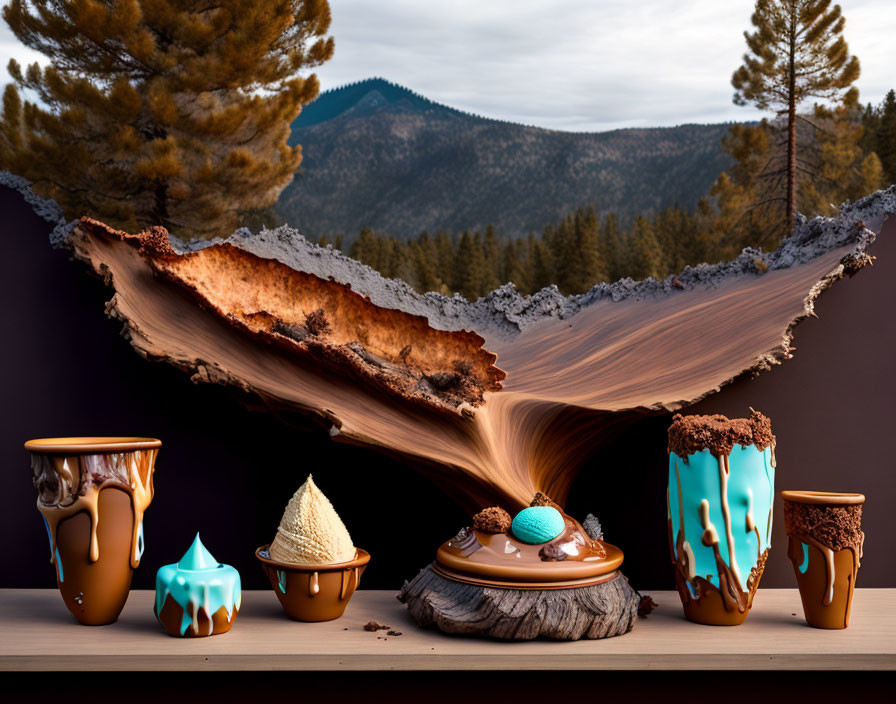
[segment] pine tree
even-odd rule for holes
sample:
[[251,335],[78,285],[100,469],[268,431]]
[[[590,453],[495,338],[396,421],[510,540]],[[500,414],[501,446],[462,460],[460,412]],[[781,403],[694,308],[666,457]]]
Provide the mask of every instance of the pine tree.
[[451,288],[454,278],[455,257],[454,250],[454,244],[451,237],[446,232],[439,232],[436,237],[437,275],[440,280],[446,288],[445,293],[453,291]]
[[[301,148],[287,145],[291,122],[319,90],[316,76],[298,77],[301,70],[319,65],[332,57],[333,40],[325,37],[331,20],[327,0],[66,0],[11,0],[2,13],[17,39],[50,59],[44,70],[35,64],[24,70],[13,60],[8,68],[15,84],[5,88],[0,145],[0,166],[30,179],[38,193],[56,199],[69,217],[92,215],[124,228],[155,225],[199,235],[227,231],[239,223],[239,213],[269,207],[292,178],[301,158]],[[21,88],[34,93],[39,101],[23,103],[17,94]]]
[[609,212],[603,219],[600,225],[598,245],[604,259],[608,281],[616,281],[624,276],[623,250],[617,216]]
[[555,283],[554,268],[554,258],[549,244],[543,234],[542,238],[530,237],[528,244],[528,257],[530,273],[529,280],[529,292],[534,293]]
[[503,282],[500,275],[501,262],[500,253],[501,249],[497,234],[493,225],[488,225],[485,230],[482,240],[483,256],[483,277],[481,283],[480,295],[484,295],[491,291]]
[[526,241],[521,239],[505,241],[502,254],[501,283],[513,283],[517,290],[523,293],[530,293],[529,279],[527,275],[528,261],[526,254]]
[[424,231],[417,240],[416,245],[412,250],[412,258],[414,262],[416,281],[410,282],[419,292],[442,291],[442,283],[437,274],[437,251],[435,242],[428,232]]
[[464,232],[459,240],[455,256],[455,266],[453,284],[453,289],[469,300],[474,300],[480,296],[484,270],[484,262],[482,249],[481,236]]
[[564,293],[584,293],[597,283],[606,280],[607,275],[599,248],[599,227],[598,220],[593,208],[577,210],[574,219],[574,253],[572,261],[567,263],[568,273]]
[[380,247],[378,238],[370,228],[364,227],[360,232],[358,237],[352,245],[349,252],[350,257],[383,273],[380,268],[379,253]]
[[663,274],[664,264],[660,246],[656,238],[652,224],[644,216],[638,216],[634,222],[632,231],[628,235],[628,265],[625,275],[637,280],[642,280],[650,277],[661,278]]
[[806,186],[804,198],[814,198],[810,211],[826,215],[833,215],[844,201],[857,199],[883,186],[883,170],[876,152],[864,153],[861,145],[864,129],[862,122],[862,110],[858,100],[858,90],[852,87],[836,107],[817,105],[815,111],[819,149],[818,167],[815,179]]
[[767,240],[779,237],[780,233],[766,226],[777,219],[774,206],[781,199],[773,195],[767,200],[760,195],[764,192],[763,174],[768,163],[772,140],[772,129],[764,119],[759,125],[733,125],[722,141],[723,148],[734,158],[734,165],[721,174],[709,192],[715,203],[716,209],[711,218],[712,235],[721,251],[733,256],[746,246],[760,246]]
[[887,94],[880,109],[879,125],[876,131],[875,150],[880,160],[883,169],[885,184],[896,184],[896,91],[891,89]]
[[744,64],[733,73],[734,102],[739,105],[753,103],[762,110],[773,110],[786,121],[786,158],[779,170],[784,177],[784,188],[780,192],[776,189],[764,198],[782,200],[784,204],[784,233],[788,235],[793,226],[796,203],[797,176],[799,167],[797,149],[797,108],[808,98],[835,100],[859,77],[860,69],[858,58],[850,55],[842,34],[845,22],[839,5],[831,5],[830,0],[757,0],[751,21],[756,31],[744,33],[749,51],[744,56]]

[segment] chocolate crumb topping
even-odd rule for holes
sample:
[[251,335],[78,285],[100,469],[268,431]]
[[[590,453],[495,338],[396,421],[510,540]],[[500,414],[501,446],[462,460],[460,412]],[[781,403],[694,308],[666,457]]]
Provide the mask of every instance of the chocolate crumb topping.
[[785,527],[788,534],[798,536],[802,534],[835,551],[851,547],[858,555],[861,551],[862,535],[861,527],[862,505],[821,505],[800,503],[784,500]]
[[475,530],[491,534],[505,533],[510,531],[512,523],[512,519],[508,512],[502,508],[497,506],[493,506],[484,509],[478,512],[473,518],[473,526]]
[[530,507],[543,506],[551,506],[557,508],[559,508],[557,504],[544,494],[538,491],[529,505]]
[[769,418],[752,408],[749,417],[730,419],[723,415],[696,415],[686,416],[675,414],[668,432],[669,443],[668,450],[683,458],[707,448],[716,457],[729,455],[735,445],[749,446],[754,444],[760,452],[769,447],[774,447],[775,441]]

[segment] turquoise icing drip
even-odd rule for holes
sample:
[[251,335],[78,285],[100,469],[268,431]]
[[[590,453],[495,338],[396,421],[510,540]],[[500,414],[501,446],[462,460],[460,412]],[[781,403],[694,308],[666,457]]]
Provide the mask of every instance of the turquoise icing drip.
[[277,570],[278,585],[282,593],[286,594],[286,573],[280,570]]
[[229,621],[233,616],[233,611],[241,606],[241,583],[238,571],[231,566],[218,563],[202,543],[198,532],[191,546],[178,563],[166,565],[159,569],[156,579],[155,613],[158,617],[169,594],[181,608],[183,613],[180,629],[181,636],[185,634],[199,608],[203,608],[210,619],[221,607],[225,608]]
[[[703,531],[699,509],[701,503],[705,498],[709,504],[709,517],[719,536],[718,546],[722,559],[730,563],[730,558],[726,527],[723,515],[720,490],[719,460],[706,449],[692,455],[686,461],[670,452],[669,479],[669,512],[672,523],[673,550],[679,528],[683,523],[685,536],[694,554],[695,574],[706,579],[718,588],[719,580],[712,546],[703,546],[701,538]],[[741,587],[746,590],[746,582],[761,553],[770,547],[770,511],[774,498],[774,468],[772,464],[770,447],[760,452],[755,446],[734,446],[729,458],[729,469],[727,493],[734,546],[735,563],[742,582]],[[753,520],[760,534],[746,528],[748,511],[752,507]],[[676,461],[680,478],[683,517],[679,511],[678,483],[676,479]]]
[[802,550],[803,558],[799,568],[800,573],[805,574],[808,567],[809,559],[809,554],[808,547],[805,543],[799,542]]
[[[58,547],[55,552],[55,562],[58,580],[60,583],[64,582],[64,576],[61,558]],[[45,517],[42,516],[50,543],[51,551],[53,547],[52,542],[52,537],[48,523]]]

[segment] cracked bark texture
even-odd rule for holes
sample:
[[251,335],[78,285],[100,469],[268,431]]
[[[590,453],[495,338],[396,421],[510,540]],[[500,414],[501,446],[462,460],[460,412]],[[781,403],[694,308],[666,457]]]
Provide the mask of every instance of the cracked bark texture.
[[[760,372],[790,357],[793,326],[812,313],[816,296],[839,279],[854,275],[871,261],[866,251],[888,214],[896,212],[895,187],[844,206],[838,218],[801,219],[793,236],[772,254],[747,249],[734,262],[690,267],[668,280],[601,284],[579,296],[563,297],[553,287],[524,298],[509,283],[476,302],[434,294],[421,295],[330,249],[314,246],[288,227],[253,234],[241,229],[225,241],[179,243],[158,230],[128,236],[89,219],[67,226],[45,201],[38,205],[57,226],[52,237],[115,289],[106,312],[123,323],[123,333],[141,356],[183,369],[195,381],[231,385],[262,399],[270,409],[311,414],[327,425],[335,439],[366,445],[411,459],[473,512],[489,504],[521,509],[540,490],[562,504],[584,455],[644,413],[678,410],[711,394],[741,375]],[[27,193],[27,183],[11,183],[0,173],[0,181]]]
[[430,564],[401,589],[397,599],[408,606],[409,613],[417,625],[423,627],[432,626],[446,633],[482,636],[503,640],[519,641],[540,638],[569,641],[584,639],[600,639],[624,634],[632,629],[638,617],[639,597],[622,574],[611,580],[595,585],[567,589],[529,590],[490,588],[445,579],[433,571]]

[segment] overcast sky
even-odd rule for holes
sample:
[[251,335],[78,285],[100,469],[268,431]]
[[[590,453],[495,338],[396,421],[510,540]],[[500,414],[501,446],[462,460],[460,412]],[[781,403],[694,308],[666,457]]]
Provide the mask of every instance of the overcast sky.
[[[539,0],[331,0],[336,51],[333,60],[317,70],[324,89],[377,75],[408,87],[432,99],[477,114],[556,129],[594,131],[624,127],[755,119],[757,112],[732,105],[730,77],[745,50],[742,32],[750,27],[753,0]],[[879,103],[888,89],[896,87],[896,0],[842,0],[850,49],[862,60],[862,75],[858,83],[863,102]],[[0,60],[4,67],[11,56],[25,62],[35,57],[19,45],[3,23],[0,33]]]

